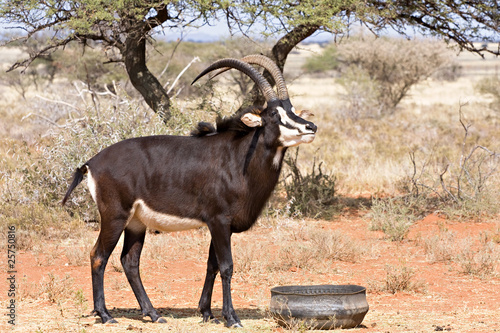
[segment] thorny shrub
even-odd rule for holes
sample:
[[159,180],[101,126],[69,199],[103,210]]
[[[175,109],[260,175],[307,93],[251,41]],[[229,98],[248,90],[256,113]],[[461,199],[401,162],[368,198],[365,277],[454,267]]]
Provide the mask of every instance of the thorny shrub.
[[[500,164],[500,154],[493,151],[477,142],[477,138],[471,137],[471,123],[466,123],[460,109],[459,116],[459,121],[463,131],[462,141],[456,143],[460,148],[459,152],[453,156],[424,156],[423,161],[418,161],[415,152],[410,153],[410,158],[413,168],[410,176],[401,181],[400,189],[412,196],[421,198],[422,203],[433,209],[452,217],[465,220],[474,219],[479,220],[485,216],[491,216],[499,212],[498,198],[500,188],[494,186]],[[433,166],[431,161],[435,161]]]
[[288,213],[292,216],[301,216],[315,218],[321,217],[327,219],[332,217],[336,210],[335,201],[336,203],[336,177],[331,174],[325,174],[322,169],[322,163],[317,164],[314,158],[312,169],[309,173],[304,174],[298,166],[298,155],[299,149],[296,149],[294,157],[285,157],[284,162],[288,168],[285,168],[282,182],[288,199]]

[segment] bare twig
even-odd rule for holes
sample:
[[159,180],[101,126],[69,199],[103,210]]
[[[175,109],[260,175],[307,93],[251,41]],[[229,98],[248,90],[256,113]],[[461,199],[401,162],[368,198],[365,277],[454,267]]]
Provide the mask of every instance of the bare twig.
[[159,75],[158,77],[159,79],[164,75],[168,68],[171,62],[178,47],[183,40],[184,36],[185,35],[181,35],[181,38],[178,39],[176,44],[167,62],[167,63],[162,71]]
[[22,117],[21,121],[23,121],[26,119],[32,117],[30,116],[34,116],[38,117],[43,120],[49,123],[54,126],[59,127],[57,128],[61,128],[65,127],[58,124],[52,120],[46,117],[39,114],[34,113],[30,113]]
[[462,193],[461,182],[463,174],[467,172],[466,166],[465,166],[468,160],[473,152],[471,152],[467,158],[463,156],[465,156],[466,144],[469,133],[469,129],[473,124],[465,124],[463,117],[462,107],[468,104],[466,103],[461,103],[459,109],[459,121],[465,131],[462,143],[461,157],[459,163],[459,174],[457,177],[457,193],[459,200]]
[[77,111],[79,112],[77,113],[81,113],[81,110],[77,107],[71,104],[60,100],[56,100],[50,99],[49,98],[38,95],[35,95],[36,97],[49,102],[60,104],[67,106]]
[[167,94],[171,93],[170,92],[174,87],[179,79],[191,65],[195,62],[200,61],[200,58],[196,56],[190,62],[178,75],[170,87],[167,91]]
[[444,180],[444,176],[447,171],[448,171],[449,165],[450,164],[447,164],[444,170],[439,176],[442,189],[448,194],[450,198],[452,198],[456,203],[460,203],[459,202],[458,198],[449,191]]
[[415,152],[409,152],[410,160],[412,164],[413,168],[413,173],[410,180],[416,193],[412,194],[417,197],[421,194],[420,193],[419,189],[422,188],[428,189],[436,195],[441,199],[443,198],[439,191],[432,187],[421,182],[420,181],[429,163],[430,158],[427,158],[424,162],[420,170],[417,173],[417,165],[415,156]]
[[77,94],[82,100],[85,105],[86,107],[87,105],[87,103],[83,95],[83,93],[84,91],[79,88],[77,84],[77,82],[73,82],[73,84],[77,92]]
[[91,97],[96,113],[96,118],[99,119],[99,104],[100,104],[96,94],[95,93],[91,86],[90,81],[90,77],[88,69],[86,64],[84,63],[87,79],[87,86],[88,90],[90,93]]

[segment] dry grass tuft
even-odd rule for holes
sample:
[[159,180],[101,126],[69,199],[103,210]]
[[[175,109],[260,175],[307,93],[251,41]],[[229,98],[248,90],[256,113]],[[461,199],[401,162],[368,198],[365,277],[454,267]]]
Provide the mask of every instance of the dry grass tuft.
[[66,247],[64,251],[69,265],[76,266],[83,266],[89,264],[90,260],[90,253],[95,241],[93,234],[89,233],[82,237],[80,241],[76,240],[71,240],[72,245]]
[[143,251],[143,255],[147,258],[155,260],[161,260],[166,257],[172,255],[171,242],[171,234],[161,233],[157,234],[153,233],[148,233],[146,237],[145,243]]
[[496,233],[481,233],[476,240],[469,236],[462,239],[457,239],[456,234],[445,229],[441,229],[438,235],[433,236],[423,240],[424,249],[428,258],[431,263],[440,262],[448,262],[458,264],[457,270],[462,273],[472,275],[479,277],[486,277],[494,274],[499,266],[500,256],[500,245],[494,241]]
[[490,276],[495,273],[496,269],[499,265],[500,255],[500,246],[491,241],[485,242],[480,242],[479,246],[475,246],[474,242],[469,237],[460,242],[459,249],[455,261],[460,265],[460,272],[480,277]]
[[74,292],[73,287],[74,279],[67,275],[63,278],[58,278],[50,272],[40,283],[42,293],[50,302],[55,304],[59,303],[64,302],[71,298]]
[[456,253],[456,234],[450,231],[444,230],[441,227],[439,234],[430,237],[423,240],[423,246],[428,259],[431,263],[442,262],[447,262],[452,261]]
[[359,241],[355,240],[339,231],[335,230],[324,230],[313,229],[310,234],[311,240],[314,250],[315,257],[317,261],[336,261],[357,262],[368,251]]
[[405,196],[407,197],[377,199],[373,199],[370,214],[371,217],[370,230],[379,231],[383,231],[391,241],[401,241],[405,239],[408,233],[410,228],[420,216],[417,208],[418,204],[418,199],[411,196]]
[[419,281],[415,281],[415,271],[414,269],[403,264],[404,265],[398,266],[394,266],[386,265],[386,278],[384,284],[381,288],[382,291],[385,291],[393,294],[404,291],[411,292],[423,292],[425,289],[425,285]]

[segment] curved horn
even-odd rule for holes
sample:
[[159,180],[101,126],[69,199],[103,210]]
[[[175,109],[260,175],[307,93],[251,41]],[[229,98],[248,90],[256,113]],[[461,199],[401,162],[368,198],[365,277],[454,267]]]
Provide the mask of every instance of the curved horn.
[[277,87],[278,93],[280,100],[284,100],[289,99],[288,91],[286,85],[283,75],[280,69],[276,63],[272,60],[264,55],[260,55],[256,54],[257,55],[250,55],[241,59],[244,61],[251,64],[255,64],[259,65],[263,67],[270,73],[274,80]]
[[[280,100],[284,101],[289,99],[288,91],[286,85],[283,75],[281,71],[275,62],[266,56],[258,54],[253,55],[249,55],[242,58],[241,60],[246,62],[250,64],[254,64],[263,67],[270,73],[274,80],[276,84]],[[216,76],[221,74],[230,69],[231,68],[222,68],[210,76],[210,80]]]
[[264,95],[265,99],[268,104],[273,101],[278,101],[278,97],[267,80],[255,69],[246,62],[237,59],[229,58],[225,58],[217,61],[213,63],[204,70],[195,78],[191,84],[193,84],[200,78],[210,72],[217,69],[225,67],[234,68],[242,72],[251,78],[257,85]]

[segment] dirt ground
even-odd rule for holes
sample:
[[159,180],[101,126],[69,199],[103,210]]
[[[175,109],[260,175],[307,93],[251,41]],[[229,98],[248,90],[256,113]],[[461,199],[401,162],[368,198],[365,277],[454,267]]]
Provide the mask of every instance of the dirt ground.
[[[473,223],[448,221],[432,214],[414,224],[405,242],[391,242],[385,239],[383,233],[369,230],[366,220],[355,214],[348,214],[331,221],[294,221],[289,228],[299,228],[301,223],[315,224],[317,228],[340,230],[371,248],[370,254],[355,263],[336,261],[320,272],[293,267],[278,274],[254,274],[248,271],[241,274],[235,272],[232,285],[233,303],[244,327],[240,332],[282,332],[287,330],[278,326],[269,315],[270,288],[282,284],[357,284],[367,287],[367,298],[370,308],[361,326],[348,332],[427,332],[440,331],[463,332],[500,332],[500,276],[498,271],[485,277],[466,275],[451,263],[430,263],[419,240],[436,234],[443,228],[455,232],[459,238],[487,232],[498,232],[499,221]],[[227,331],[222,325],[202,324],[197,305],[204,279],[207,244],[202,244],[203,249],[190,248],[184,259],[178,257],[155,260],[143,255],[141,269],[144,284],[154,305],[168,320],[167,324],[156,324],[141,316],[138,305],[124,274],[108,264],[105,279],[105,291],[107,307],[119,323],[102,325],[99,320],[91,316],[92,304],[90,269],[88,263],[77,266],[70,266],[65,255],[60,254],[48,260],[39,258],[48,255],[35,251],[24,251],[17,254],[17,273],[18,293],[16,326],[7,325],[5,315],[0,324],[0,331],[27,332],[186,332]],[[390,293],[380,288],[386,278],[388,266],[405,265],[414,269],[415,275],[412,280],[419,287],[412,291]],[[233,248],[244,242],[268,238],[268,229],[260,225],[247,232],[233,237]],[[220,279],[217,279],[214,291],[213,303],[214,313],[219,317],[222,304]],[[6,294],[1,294],[1,305],[4,310],[7,305]],[[0,290],[7,290],[6,279],[1,279]],[[296,327],[292,331],[301,329]]]

